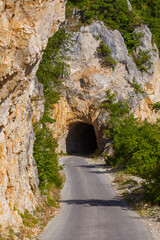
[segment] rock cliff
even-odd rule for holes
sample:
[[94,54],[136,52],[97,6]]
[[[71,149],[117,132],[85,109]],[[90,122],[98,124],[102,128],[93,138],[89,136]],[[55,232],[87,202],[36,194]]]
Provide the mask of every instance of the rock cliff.
[[[36,80],[35,75],[49,36],[53,35],[64,20],[65,0],[28,0],[24,1],[18,0],[0,0],[0,113],[0,223],[4,226],[21,225],[21,219],[17,211],[24,212],[25,208],[31,213],[36,205],[39,197],[37,168],[33,156],[34,133],[32,123],[38,121],[44,112],[43,86]],[[133,113],[137,117],[142,120],[146,118],[150,121],[154,121],[158,117],[158,113],[153,113],[151,104],[160,101],[160,63],[157,46],[153,43],[150,30],[145,26],[139,27],[134,31],[142,33],[140,41],[141,45],[137,47],[135,54],[148,50],[151,58],[151,66],[147,71],[143,71],[137,68],[135,62],[128,51],[123,38],[119,31],[109,29],[101,22],[94,22],[89,26],[83,27],[77,32],[72,33],[72,43],[69,50],[66,54],[70,68],[70,76],[62,83],[62,97],[56,105],[53,114],[56,122],[51,125],[54,137],[58,139],[59,146],[57,150],[66,152],[66,143],[69,132],[74,131],[75,123],[83,123],[92,125],[94,128],[99,149],[103,150],[106,144],[103,134],[107,112],[100,107],[105,100],[106,92],[109,89],[116,94],[117,99],[128,99]],[[111,51],[111,56],[117,63],[114,67],[108,66],[106,67],[102,66],[97,50],[102,40]],[[85,133],[86,125],[85,124],[83,130]],[[147,63],[143,66],[148,68]],[[76,129],[82,124],[78,124]]]
[[[146,118],[150,121],[155,121],[158,115],[152,112],[152,104],[160,100],[160,63],[157,46],[153,44],[152,35],[147,26],[138,27],[135,31],[141,33],[141,43],[136,50],[136,54],[141,51],[149,51],[151,59],[151,65],[147,71],[143,71],[138,68],[128,51],[123,38],[119,31],[115,30],[111,30],[105,26],[102,22],[93,22],[92,25],[85,27],[81,27],[80,31],[73,33],[73,45],[68,53],[69,58],[68,63],[70,67],[70,77],[63,82],[63,96],[59,102],[55,107],[54,116],[57,121],[53,126],[53,133],[54,137],[58,138],[59,144],[58,150],[66,152],[66,140],[72,123],[81,122],[87,123],[93,125],[96,134],[98,146],[102,150],[106,144],[103,138],[103,132],[107,113],[99,107],[105,101],[106,91],[110,89],[112,92],[116,94],[117,99],[128,99],[133,113],[137,117],[142,120]],[[102,66],[101,61],[97,53],[97,48],[102,40],[111,50],[111,56],[117,63],[114,68],[109,66],[107,67]]]
[[0,0],[0,223],[4,226],[21,225],[21,219],[16,209],[23,213],[26,208],[31,213],[35,207],[39,196],[38,187],[38,180],[36,164],[33,157],[33,152],[34,134],[32,124],[32,115],[34,122],[38,120],[43,112],[43,99],[41,99],[40,104],[36,105],[36,103],[32,104],[32,98],[36,96],[42,96],[42,87],[35,78],[35,74],[42,56],[43,51],[47,44],[48,37],[52,36],[58,29],[60,23],[64,21],[65,5],[65,0]]

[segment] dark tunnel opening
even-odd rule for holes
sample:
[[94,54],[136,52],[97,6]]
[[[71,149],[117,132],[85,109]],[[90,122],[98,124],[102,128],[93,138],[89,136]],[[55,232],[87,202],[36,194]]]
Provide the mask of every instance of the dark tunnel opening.
[[75,154],[80,155],[86,155],[94,153],[94,151],[98,148],[97,146],[96,135],[93,126],[89,124],[80,122],[76,122],[69,125],[69,131],[68,135],[66,139],[66,145],[67,153],[73,155]]

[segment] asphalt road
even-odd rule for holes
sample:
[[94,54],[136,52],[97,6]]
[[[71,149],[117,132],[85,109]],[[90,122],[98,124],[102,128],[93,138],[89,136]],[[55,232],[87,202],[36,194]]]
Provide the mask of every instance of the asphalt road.
[[52,220],[48,227],[39,239],[41,240],[152,240],[151,235],[142,223],[137,214],[130,210],[125,202],[117,197],[106,177],[93,166],[87,164],[84,157],[70,156],[60,160],[65,164],[66,182],[62,192],[62,210],[59,216]]

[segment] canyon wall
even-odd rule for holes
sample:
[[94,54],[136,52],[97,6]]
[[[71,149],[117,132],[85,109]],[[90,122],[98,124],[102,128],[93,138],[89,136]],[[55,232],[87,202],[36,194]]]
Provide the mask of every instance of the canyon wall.
[[64,22],[65,14],[65,0],[0,0],[0,223],[4,226],[20,225],[22,221],[16,209],[23,213],[26,208],[31,213],[35,207],[39,198],[38,183],[38,178],[36,164],[33,157],[34,134],[32,124],[32,116],[34,121],[39,120],[43,112],[43,99],[37,104],[32,102],[33,97],[43,95],[43,91],[42,87],[36,80],[35,75],[44,50],[47,44],[48,38],[58,30],[60,23]]
[[[17,208],[21,213],[26,209],[31,213],[35,208],[39,197],[37,168],[33,156],[34,133],[32,123],[38,121],[42,115],[44,110],[43,87],[37,80],[35,75],[44,50],[47,44],[48,37],[52,36],[59,28],[60,23],[64,21],[65,5],[65,0],[0,0],[0,116],[0,223],[4,226],[20,225],[22,221],[18,213]],[[90,26],[82,27],[79,31],[72,33],[72,43],[69,50],[66,54],[70,68],[70,75],[62,82],[62,97],[55,106],[53,117],[57,120],[51,126],[54,137],[58,139],[59,146],[57,150],[66,152],[66,141],[69,131],[71,125],[77,122],[87,123],[93,125],[96,134],[98,146],[100,150],[104,150],[106,142],[103,136],[105,125],[105,120],[108,113],[101,108],[101,104],[105,101],[106,91],[109,90],[116,94],[116,99],[128,99],[131,109],[135,116],[142,120],[146,118],[150,121],[155,121],[160,114],[152,112],[152,104],[160,100],[160,61],[157,47],[153,42],[150,30],[146,26],[138,27],[135,31],[143,33],[141,40],[141,45],[136,49],[137,53],[141,49],[142,51],[149,50],[150,52],[152,65],[147,71],[142,71],[138,69],[133,59],[130,55],[124,42],[122,35],[116,30],[112,31],[100,22],[93,22]],[[112,57],[117,63],[114,68],[110,66],[106,67],[102,66],[101,61],[97,52],[97,48],[102,40],[110,48]],[[135,87],[137,83],[143,91],[137,91]],[[34,100],[39,98],[39,102]]]
[[[71,125],[76,122],[83,122],[93,125],[97,138],[97,142],[100,150],[104,149],[106,142],[103,137],[103,133],[105,125],[105,120],[108,113],[101,108],[101,104],[105,101],[106,91],[109,90],[116,95],[117,100],[128,99],[131,109],[135,116],[142,120],[146,118],[150,121],[155,121],[160,114],[152,112],[152,104],[160,100],[160,63],[158,50],[152,39],[152,35],[147,26],[138,27],[135,31],[141,33],[141,43],[136,50],[136,55],[140,51],[149,51],[151,58],[151,66],[147,71],[143,71],[138,68],[128,51],[123,38],[119,31],[115,30],[111,30],[105,26],[102,22],[93,22],[91,26],[83,27],[77,32],[72,33],[72,41],[71,50],[68,54],[68,63],[70,67],[70,74],[69,78],[63,81],[62,92],[62,97],[59,102],[55,107],[53,116],[56,120],[56,123],[52,125],[53,134],[58,140],[59,145],[58,150],[66,152],[66,141]],[[97,49],[101,41],[104,41],[105,45],[110,48],[112,57],[117,63],[115,67],[109,66],[105,67],[101,65],[102,60],[98,57]],[[147,69],[149,62],[145,62],[144,66]],[[139,90],[135,89],[138,85]]]

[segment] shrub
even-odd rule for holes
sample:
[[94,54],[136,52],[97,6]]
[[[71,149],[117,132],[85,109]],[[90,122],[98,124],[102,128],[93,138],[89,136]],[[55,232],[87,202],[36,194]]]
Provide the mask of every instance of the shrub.
[[56,146],[57,148],[57,143],[55,139],[53,139],[52,134],[48,127],[44,125],[42,128],[36,124],[34,128],[36,133],[36,138],[34,146],[34,157],[36,161],[39,175],[40,185],[40,189],[42,190],[47,187],[45,186],[49,183],[54,182],[57,187],[61,187],[62,185],[62,180],[58,170],[58,160],[57,155],[55,152]]
[[104,41],[101,41],[99,47],[97,49],[98,56],[101,58],[101,63],[103,67],[107,67],[108,66],[114,68],[117,63],[112,57],[111,55],[111,51],[109,47],[105,45]]
[[131,85],[133,86],[133,87],[136,94],[139,93],[143,94],[144,93],[145,93],[143,89],[142,88],[141,84],[136,83],[136,80],[134,76],[133,81]]
[[141,38],[144,37],[144,34],[140,32],[135,32],[133,33],[134,45],[135,49],[136,48],[140,46],[141,44]]
[[156,102],[156,103],[152,105],[152,110],[153,110],[157,113],[160,109],[160,102]]
[[[106,161],[115,166],[123,166],[128,172],[146,179],[145,188],[149,199],[154,202],[160,203],[160,177],[159,173],[160,169],[160,122],[158,121],[155,123],[150,123],[146,120],[140,123],[132,114],[129,114],[129,107],[127,111],[126,102],[125,104],[121,101],[115,102],[115,96],[108,91],[106,103],[102,104],[104,108],[105,106],[109,113],[109,117],[107,117],[107,127],[110,129],[106,131],[106,138],[110,137],[112,139],[114,148],[114,156],[110,156],[106,158]],[[120,110],[117,106],[121,106]]]
[[141,50],[140,48],[138,55],[135,55],[134,53],[133,57],[136,64],[138,68],[142,71],[146,71],[150,69],[152,65],[150,51],[148,50]]
[[121,101],[123,100],[116,101],[116,95],[111,93],[109,89],[107,92],[106,90],[106,98],[105,102],[100,106],[105,109],[109,112],[109,114],[106,120],[107,125],[109,129],[107,129],[107,131],[110,130],[110,134],[112,134],[112,130],[118,128],[119,122],[123,117],[124,116],[129,113],[129,106],[127,101],[125,100]]

